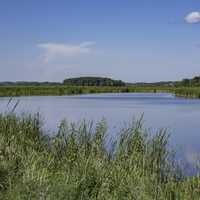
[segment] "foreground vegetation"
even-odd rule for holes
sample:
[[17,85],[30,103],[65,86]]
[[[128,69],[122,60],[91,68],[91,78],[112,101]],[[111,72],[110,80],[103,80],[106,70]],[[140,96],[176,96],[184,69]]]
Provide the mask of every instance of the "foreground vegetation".
[[63,121],[60,125],[59,132],[50,138],[41,128],[40,118],[38,114],[34,116],[25,115],[18,117],[12,114],[0,114],[0,199],[18,200],[35,199],[63,199],[107,199],[166,200],[180,200],[199,199],[200,193],[199,187],[200,181],[199,176],[190,178],[184,177],[179,166],[175,162],[173,154],[168,147],[168,136],[164,130],[153,136],[147,135],[145,130],[143,129],[141,120],[131,124],[127,127],[121,130],[117,141],[108,147],[106,147],[105,140],[107,138],[106,131],[106,123],[103,121],[93,126],[84,122],[80,124],[69,124]]

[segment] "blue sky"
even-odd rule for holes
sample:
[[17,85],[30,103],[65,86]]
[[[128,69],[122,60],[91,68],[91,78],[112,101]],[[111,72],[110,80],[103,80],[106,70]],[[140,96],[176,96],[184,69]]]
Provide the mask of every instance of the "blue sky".
[[122,79],[128,81],[144,81],[175,80],[200,74],[200,0],[130,0],[125,1],[107,0],[84,0],[80,1],[76,0],[19,0],[15,1],[7,0],[0,1],[0,66],[1,70],[0,77],[0,81],[32,80],[43,81],[61,81],[67,77],[95,75],[96,76],[108,76],[117,79]]

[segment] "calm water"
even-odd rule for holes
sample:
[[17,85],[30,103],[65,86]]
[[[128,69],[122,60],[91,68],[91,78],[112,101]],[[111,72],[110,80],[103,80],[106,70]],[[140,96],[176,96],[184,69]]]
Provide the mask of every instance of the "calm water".
[[45,122],[45,128],[56,131],[60,121],[63,119],[67,119],[69,121],[76,122],[84,119],[97,121],[106,118],[109,128],[109,133],[114,134],[127,122],[134,118],[139,118],[144,112],[144,119],[145,127],[150,129],[152,132],[161,128],[168,128],[169,133],[171,133],[171,144],[177,148],[191,164],[195,158],[195,157],[200,150],[200,100],[192,100],[174,97],[173,95],[164,93],[160,94],[132,93],[127,94],[123,93],[124,94],[94,94],[74,96],[46,96],[20,97],[14,98],[10,105],[6,106],[10,98],[0,98],[0,111],[8,111],[19,99],[20,102],[16,109],[16,112],[40,112],[42,115]]

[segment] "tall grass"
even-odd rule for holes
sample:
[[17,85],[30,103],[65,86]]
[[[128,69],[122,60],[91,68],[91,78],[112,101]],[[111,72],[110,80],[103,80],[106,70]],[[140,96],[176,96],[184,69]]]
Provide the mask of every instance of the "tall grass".
[[168,135],[164,129],[151,137],[144,129],[140,120],[121,130],[119,139],[112,146],[109,151],[105,144],[105,139],[107,136],[106,124],[104,120],[94,125],[85,123],[77,124],[70,124],[64,121],[60,123],[60,127],[57,134],[52,137],[48,137],[44,131],[42,131],[39,115],[29,115],[17,116],[13,114],[0,114],[0,199],[11,199],[15,200],[36,199],[61,199],[121,199],[154,200],[156,199],[163,200],[167,199],[172,200],[178,199],[182,200],[199,199],[200,195],[199,185],[200,181],[198,176],[191,178],[184,177],[179,166],[175,162],[172,151],[168,148]]
[[25,96],[44,95],[70,95],[77,94],[96,93],[109,93],[128,92],[156,92],[155,88],[151,87],[131,87],[133,86],[127,87],[116,87],[112,86],[112,87],[105,86],[101,87],[89,86],[65,86],[61,85],[59,86],[0,86],[0,96]]
[[160,92],[166,92],[173,93],[177,96],[180,96],[192,98],[200,98],[200,87],[178,87],[156,86],[137,86],[115,87],[111,87],[103,86],[105,87],[85,86],[72,86],[56,85],[54,86],[0,86],[0,96],[30,96],[45,95],[43,96],[52,95],[71,95],[78,94],[99,93],[122,93],[127,92],[125,93],[134,92],[149,92],[153,93]]
[[180,87],[182,88],[177,88],[175,91],[176,96],[191,98],[200,98],[200,87]]

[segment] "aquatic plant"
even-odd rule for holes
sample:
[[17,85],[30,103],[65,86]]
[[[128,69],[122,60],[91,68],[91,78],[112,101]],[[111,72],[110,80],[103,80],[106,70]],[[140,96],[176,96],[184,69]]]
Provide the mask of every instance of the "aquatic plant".
[[5,96],[9,97],[18,96],[34,96],[61,95],[74,95],[78,94],[99,93],[120,93],[124,92],[128,93],[139,92],[145,92],[156,93],[163,92],[172,93],[178,96],[186,97],[191,98],[200,98],[200,87],[176,87],[154,86],[123,86],[119,87],[111,86],[113,87],[105,86],[100,87],[90,86],[72,86],[57,85],[53,86],[0,86],[0,96]]
[[90,123],[83,122],[79,124],[70,124],[65,121],[61,122],[58,133],[51,137],[42,129],[41,122],[39,113],[33,116],[26,114],[17,117],[14,113],[0,114],[0,199],[88,199],[138,199],[145,200],[162,199],[179,200],[199,199],[200,193],[199,187],[200,181],[199,176],[191,177],[184,177],[180,167],[176,162],[174,158],[173,153],[168,146],[168,135],[164,129],[150,136],[143,127],[142,120],[132,123],[121,130],[118,139],[113,142],[109,149],[105,144],[107,136],[106,122],[104,120],[94,125]]

